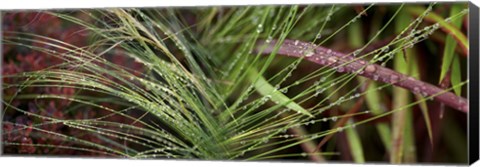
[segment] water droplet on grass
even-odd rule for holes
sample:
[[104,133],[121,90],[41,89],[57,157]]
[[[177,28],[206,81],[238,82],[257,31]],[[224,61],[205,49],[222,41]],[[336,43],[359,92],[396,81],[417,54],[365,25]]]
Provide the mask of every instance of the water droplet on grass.
[[353,53],[354,58],[355,57],[359,55],[361,51],[362,50],[355,50]]
[[331,119],[332,121],[336,121],[338,118],[335,116],[334,115]]
[[359,93],[355,93],[355,95],[353,95],[357,98],[361,96],[360,95]]
[[307,49],[309,50],[304,51],[304,55],[307,57],[310,57],[314,55],[315,54],[313,50],[311,49]]
[[272,30],[276,30],[277,26],[275,25],[273,25],[272,28]]
[[258,32],[256,33],[261,33],[263,30],[263,24],[259,24],[256,31]]
[[331,48],[330,50],[329,48],[326,53],[329,54],[333,53],[332,52]]
[[325,82],[326,81],[326,77],[321,77],[319,81],[321,82]]
[[341,66],[340,66],[336,68],[337,72],[345,72],[345,68]]
[[406,46],[406,48],[411,48],[415,45],[412,43],[408,43]]
[[269,36],[266,40],[266,41],[264,42],[269,43],[271,42],[273,37],[271,36]]
[[332,57],[330,57],[327,59],[329,64],[333,64],[337,62],[338,61],[336,57],[330,56]]
[[413,90],[415,94],[416,93],[419,93],[420,92],[420,88],[416,87],[415,86]]
[[399,81],[399,77],[396,75],[391,75],[390,78],[390,82],[393,83],[397,83]]
[[383,48],[382,47],[382,52],[388,52],[389,50],[389,46],[388,45],[386,46]]
[[375,65],[370,64],[366,66],[364,70],[364,71],[368,73],[372,73],[376,71],[376,69]]
[[322,88],[320,89],[319,89],[315,92],[318,93],[319,93],[319,94],[324,92],[326,89],[327,88]]

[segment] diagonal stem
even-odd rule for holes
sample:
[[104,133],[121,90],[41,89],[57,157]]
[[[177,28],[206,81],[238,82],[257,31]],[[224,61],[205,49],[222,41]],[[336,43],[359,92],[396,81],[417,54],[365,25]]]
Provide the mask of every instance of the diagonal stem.
[[407,89],[411,92],[431,97],[435,100],[443,103],[448,106],[463,112],[468,113],[468,100],[462,97],[457,96],[451,92],[445,92],[445,90],[431,84],[424,82],[382,66],[376,64],[372,64],[368,61],[326,48],[309,43],[296,40],[292,40],[286,39],[276,51],[275,46],[278,40],[273,40],[269,43],[261,42],[257,43],[256,52],[260,52],[262,54],[269,54],[275,51],[278,54],[292,57],[303,58],[307,60],[323,66],[327,66],[335,69],[341,73],[356,73],[361,76]]

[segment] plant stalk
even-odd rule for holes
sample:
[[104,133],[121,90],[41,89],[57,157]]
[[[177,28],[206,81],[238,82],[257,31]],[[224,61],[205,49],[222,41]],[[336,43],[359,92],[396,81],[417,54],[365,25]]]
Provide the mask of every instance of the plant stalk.
[[[341,73],[352,73],[381,82],[387,83],[404,88],[414,93],[419,93],[424,96],[443,103],[448,106],[468,114],[468,100],[462,97],[460,97],[451,92],[445,92],[445,90],[433,85],[416,79],[412,77],[395,71],[390,69],[367,61],[362,59],[323,47],[314,45],[310,43],[297,40],[292,40],[286,39],[283,44],[279,48],[277,54],[292,57],[302,58],[320,65],[335,68]],[[264,54],[269,54],[274,50],[277,40],[273,40],[268,43],[262,41],[257,44],[255,51]]]

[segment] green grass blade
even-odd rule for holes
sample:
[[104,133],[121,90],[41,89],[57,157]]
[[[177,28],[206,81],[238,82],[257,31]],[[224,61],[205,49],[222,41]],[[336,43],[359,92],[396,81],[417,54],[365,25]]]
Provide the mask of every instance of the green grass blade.
[[[404,147],[404,136],[405,130],[406,112],[410,112],[409,109],[404,109],[394,113],[392,123],[392,148],[390,154],[390,162],[396,164],[401,163],[403,159]],[[393,90],[393,101],[392,108],[399,108],[408,104],[410,100],[409,96],[410,92],[398,87],[394,87]],[[395,71],[406,74],[408,74],[408,63],[406,59],[403,59],[406,57],[405,52],[398,52],[394,58],[394,67]],[[401,13],[398,17],[396,24],[396,32],[400,32],[404,30],[409,25],[410,21],[409,16],[405,13]],[[412,58],[408,58],[409,60]]]
[[[460,58],[457,56],[456,55],[453,59],[452,66],[451,77],[451,81],[452,85],[457,85],[461,83],[461,73],[460,62]],[[460,96],[462,91],[462,87],[456,87],[453,89],[456,95]]]
[[[441,72],[439,80],[439,84],[441,82],[450,68],[451,64],[452,64],[453,58],[455,56],[455,49],[457,46],[457,42],[452,35],[448,35],[445,40],[445,46],[443,54]],[[460,5],[453,5],[451,9],[450,14],[453,15],[458,13],[462,11],[462,6]],[[462,19],[454,19],[456,20],[452,20],[451,25],[457,29],[461,27]],[[458,75],[456,73],[452,73],[452,76]]]
[[[431,12],[424,18],[427,20],[434,22],[439,23],[440,26],[457,40],[464,51],[468,51],[469,46],[467,37],[457,28],[446,21],[445,20],[445,19],[438,15],[432,12]],[[406,9],[410,12],[415,15],[421,15],[425,10],[425,8],[417,6],[410,6]],[[469,11],[464,9],[459,13],[455,13],[456,18],[455,18],[451,21],[458,20],[462,20],[458,18],[458,15],[466,14]]]
[[[347,128],[346,131],[346,135],[348,139],[350,150],[353,158],[356,163],[364,163],[365,161],[361,140],[357,132],[354,128]],[[351,124],[352,123],[350,119],[349,124]]]
[[[380,104],[384,104],[380,97],[382,96],[380,91],[375,91],[373,90],[378,90],[378,85],[374,82],[370,82],[365,95],[367,105],[369,109],[373,114],[378,115],[382,114],[384,112]],[[389,125],[385,123],[377,123],[376,128],[384,145],[386,149],[386,150],[390,152],[391,148],[391,131]],[[361,78],[361,79],[366,80],[366,79]]]
[[274,101],[280,104],[283,104],[288,108],[308,116],[313,117],[314,116],[305,109],[280,92],[274,87],[262,76],[255,70],[254,71],[253,69],[249,71],[249,77],[252,82],[254,82],[254,86],[258,92],[264,96],[270,96],[272,101]]

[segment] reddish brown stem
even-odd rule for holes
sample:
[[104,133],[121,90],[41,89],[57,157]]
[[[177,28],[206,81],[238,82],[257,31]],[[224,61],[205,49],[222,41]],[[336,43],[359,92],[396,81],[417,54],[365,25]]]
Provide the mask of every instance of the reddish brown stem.
[[[356,73],[361,76],[381,82],[387,83],[404,88],[414,93],[426,96],[433,97],[434,100],[441,102],[450,107],[466,113],[468,112],[468,102],[465,98],[457,96],[453,92],[446,91],[433,85],[416,79],[410,76],[405,75],[385,67],[375,64],[371,64],[367,61],[360,58],[355,57],[323,47],[314,45],[313,44],[296,40],[290,40],[286,39],[278,49],[277,54],[293,57],[302,58],[320,65],[336,69],[340,73]],[[261,54],[268,54],[273,53],[277,40],[273,40],[269,43],[259,42],[256,48],[256,52],[261,52]]]

